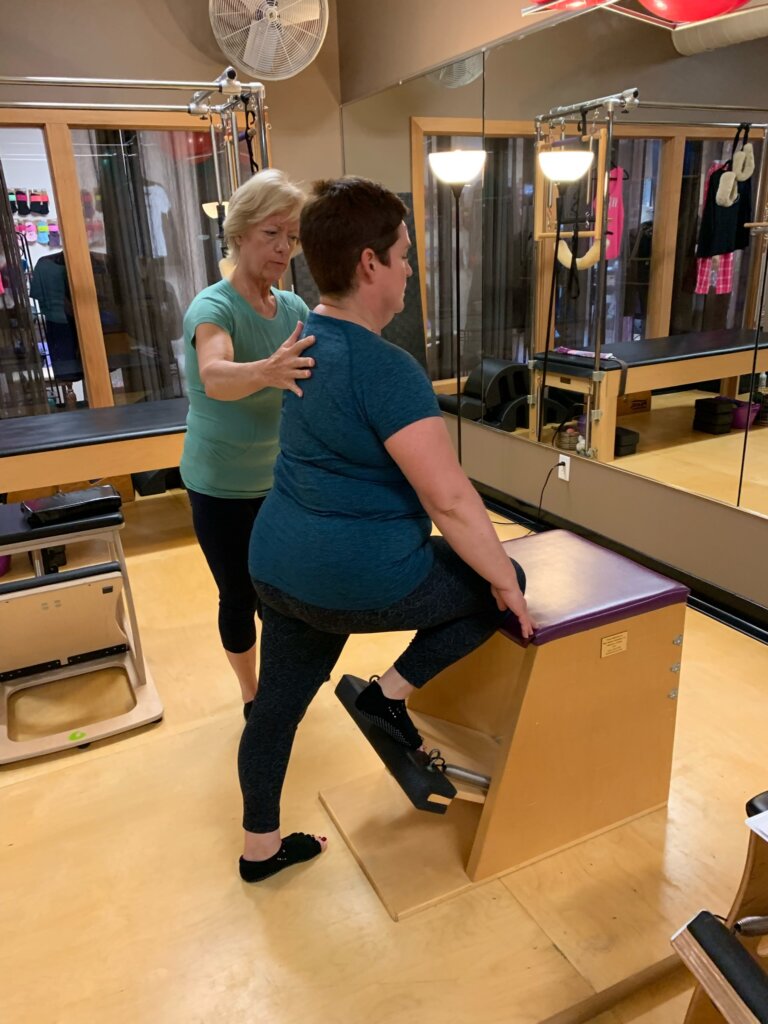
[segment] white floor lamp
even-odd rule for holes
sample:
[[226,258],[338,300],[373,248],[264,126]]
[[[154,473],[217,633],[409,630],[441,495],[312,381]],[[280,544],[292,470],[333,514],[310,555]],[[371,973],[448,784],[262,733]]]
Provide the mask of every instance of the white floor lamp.
[[457,420],[457,451],[459,462],[462,462],[461,407],[461,351],[460,265],[460,198],[464,186],[477,178],[483,170],[487,153],[483,150],[455,150],[434,152],[427,155],[432,173],[442,182],[450,186],[455,200],[455,283],[456,305],[455,339]]

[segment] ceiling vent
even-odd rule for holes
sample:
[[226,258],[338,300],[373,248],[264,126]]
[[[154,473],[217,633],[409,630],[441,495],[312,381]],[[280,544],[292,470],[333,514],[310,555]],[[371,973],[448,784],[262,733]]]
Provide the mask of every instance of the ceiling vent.
[[732,13],[708,20],[680,26],[672,30],[672,41],[677,51],[684,56],[689,56],[720,48],[758,39],[768,36],[768,5],[740,9]]

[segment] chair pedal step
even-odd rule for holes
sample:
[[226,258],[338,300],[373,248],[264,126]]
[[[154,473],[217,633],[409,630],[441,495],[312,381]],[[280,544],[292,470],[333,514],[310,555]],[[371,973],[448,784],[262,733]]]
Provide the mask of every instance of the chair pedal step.
[[368,686],[368,682],[357,677],[345,674],[335,688],[336,695],[362,733],[416,809],[444,815],[449,804],[457,794],[457,790],[441,772],[428,769],[423,762],[424,756],[421,752],[408,749],[363,717],[355,707],[355,701],[362,690]]

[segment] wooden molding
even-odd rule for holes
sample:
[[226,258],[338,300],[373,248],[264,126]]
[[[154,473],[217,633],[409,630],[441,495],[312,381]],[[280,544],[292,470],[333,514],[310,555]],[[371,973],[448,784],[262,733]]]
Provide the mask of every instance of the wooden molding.
[[646,335],[651,338],[668,336],[671,317],[678,224],[684,157],[686,140],[684,136],[677,135],[665,139],[662,144],[659,179],[656,194],[646,327]]
[[66,260],[66,265],[87,389],[89,407],[109,407],[114,403],[89,248],[80,196],[80,186],[70,129],[63,123],[46,123],[44,130],[53,187]]

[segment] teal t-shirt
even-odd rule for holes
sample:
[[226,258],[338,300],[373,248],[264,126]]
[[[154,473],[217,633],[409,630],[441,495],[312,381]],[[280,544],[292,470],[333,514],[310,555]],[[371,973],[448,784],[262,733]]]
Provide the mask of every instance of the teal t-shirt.
[[277,301],[277,314],[270,320],[260,316],[226,279],[199,292],[183,317],[189,404],[186,435],[180,469],[185,486],[194,491],[217,497],[248,498],[264,495],[271,488],[274,464],[277,456],[282,389],[268,388],[236,401],[225,401],[208,397],[201,382],[195,344],[195,332],[202,323],[211,323],[222,327],[232,338],[235,362],[248,362],[266,359],[290,336],[298,320],[307,321],[308,307],[295,293],[271,289]]
[[311,353],[317,362],[312,377],[303,386],[303,398],[285,392],[274,484],[255,522],[250,545],[249,566],[252,578],[274,586],[303,602],[326,608],[354,610],[383,608],[401,599],[422,583],[432,567],[431,523],[413,489],[383,445],[387,438],[413,422],[441,414],[427,374],[411,355],[361,326],[311,312],[304,331],[317,337]]

